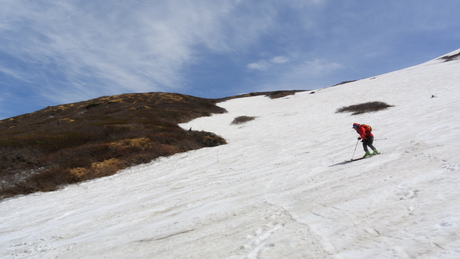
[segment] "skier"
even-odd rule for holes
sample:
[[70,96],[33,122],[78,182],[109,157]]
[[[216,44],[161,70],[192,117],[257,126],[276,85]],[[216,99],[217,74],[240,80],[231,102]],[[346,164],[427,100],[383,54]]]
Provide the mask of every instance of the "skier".
[[[365,153],[363,157],[363,158],[372,155],[375,155],[380,154],[377,150],[373,145],[374,136],[371,131],[373,130],[370,126],[363,124],[353,123],[353,127],[360,136],[359,138],[358,136],[358,140],[362,140],[363,146]],[[372,154],[369,152],[368,147],[369,147],[373,150]]]

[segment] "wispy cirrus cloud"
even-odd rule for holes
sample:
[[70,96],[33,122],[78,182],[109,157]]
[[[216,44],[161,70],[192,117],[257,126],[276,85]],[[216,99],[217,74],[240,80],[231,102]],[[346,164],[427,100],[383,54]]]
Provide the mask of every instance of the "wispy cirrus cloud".
[[255,70],[264,71],[268,69],[270,65],[270,63],[264,60],[262,60],[257,62],[248,64],[247,66],[249,70]]
[[[323,1],[291,1],[287,3],[271,0],[263,2],[227,0],[221,1],[168,0],[164,1],[124,0],[110,2],[98,0],[92,1],[80,1],[74,0],[52,1],[39,0],[26,2],[13,0],[3,0],[0,12],[0,77],[8,77],[16,79],[15,88],[8,89],[13,92],[18,88],[27,88],[36,96],[54,103],[63,103],[125,92],[180,91],[189,82],[184,71],[201,62],[203,57],[211,53],[228,56],[243,55],[256,45],[260,44],[260,38],[280,29],[279,19],[283,19],[282,12],[319,4]],[[280,56],[267,61],[269,65],[286,63],[287,59]],[[256,69],[264,69],[263,63],[251,65]]]
[[300,71],[311,76],[321,76],[328,75],[341,68],[343,66],[336,62],[319,59],[317,59],[310,61],[306,61],[299,67],[299,71]]
[[272,63],[279,64],[283,64],[289,62],[289,58],[288,58],[284,56],[278,56],[273,58],[269,61]]
[[[199,61],[200,57],[196,47],[202,46],[211,51],[225,53],[235,51],[252,42],[273,23],[270,10],[248,22],[247,17],[253,14],[243,12],[235,15],[234,11],[239,8],[238,4],[231,1],[218,2],[212,1],[172,1],[156,2],[140,1],[120,1],[109,3],[101,1],[82,2],[78,1],[60,1],[56,2],[38,1],[31,2],[11,1],[3,1],[0,22],[0,28],[2,35],[0,50],[6,61],[0,62],[0,71],[8,75],[13,75],[24,80],[29,76],[46,83],[41,85],[41,93],[48,98],[63,102],[70,101],[76,98],[70,96],[77,94],[84,98],[100,94],[141,91],[176,90],[182,86],[183,80],[181,72],[184,67]],[[27,71],[27,77],[8,68],[8,61],[21,63]]]
[[285,56],[276,56],[267,61],[268,60],[260,60],[260,61],[248,64],[247,67],[250,70],[256,70],[263,71],[267,70],[273,66],[277,64],[283,64],[289,62],[289,58]]

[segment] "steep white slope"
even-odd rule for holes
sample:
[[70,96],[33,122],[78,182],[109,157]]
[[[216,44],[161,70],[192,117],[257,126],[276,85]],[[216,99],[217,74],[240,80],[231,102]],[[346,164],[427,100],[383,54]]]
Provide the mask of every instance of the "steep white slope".
[[[460,257],[460,192],[459,188],[460,156],[460,114],[460,60],[445,62],[434,60],[414,67],[343,85],[273,100],[261,96],[232,100],[221,104],[229,113],[194,120],[182,127],[215,132],[228,140],[228,145],[185,153],[127,169],[117,175],[66,188],[58,192],[37,194],[0,202],[0,257],[5,258],[456,258]],[[376,137],[375,146],[383,153],[378,156],[348,164],[341,163],[353,156],[357,135],[351,128],[353,122],[366,123],[373,126]],[[354,116],[335,112],[337,108],[370,101],[382,101],[395,106],[386,110]],[[233,118],[243,115],[256,116],[256,120],[240,125],[231,125]],[[358,146],[355,157],[363,155],[362,147]]]

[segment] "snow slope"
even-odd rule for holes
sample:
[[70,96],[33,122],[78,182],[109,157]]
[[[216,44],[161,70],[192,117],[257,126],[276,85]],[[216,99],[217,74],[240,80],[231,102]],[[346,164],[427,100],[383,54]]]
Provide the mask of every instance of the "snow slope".
[[[57,192],[36,194],[7,200],[0,203],[0,258],[393,258],[460,258],[460,113],[460,60],[446,62],[436,59],[417,66],[351,83],[273,100],[265,97],[254,97],[232,100],[219,104],[230,112],[194,120],[182,127],[212,131],[226,138],[229,144],[180,154],[127,169],[116,175],[65,188]],[[382,155],[351,163],[342,163],[352,157],[358,135],[350,128],[353,122],[370,124],[374,127],[375,145]],[[346,113],[335,113],[337,108],[369,101],[382,101],[395,106],[386,110],[354,116]],[[253,121],[240,125],[230,125],[234,118],[242,115],[258,117]],[[354,158],[362,156],[362,149],[359,145]]]

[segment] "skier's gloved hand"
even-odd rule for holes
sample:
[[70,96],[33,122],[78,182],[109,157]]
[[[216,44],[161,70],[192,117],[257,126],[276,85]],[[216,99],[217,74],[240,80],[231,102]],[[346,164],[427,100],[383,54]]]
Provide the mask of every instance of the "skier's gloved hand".
[[358,140],[361,140],[361,137],[358,137]]

